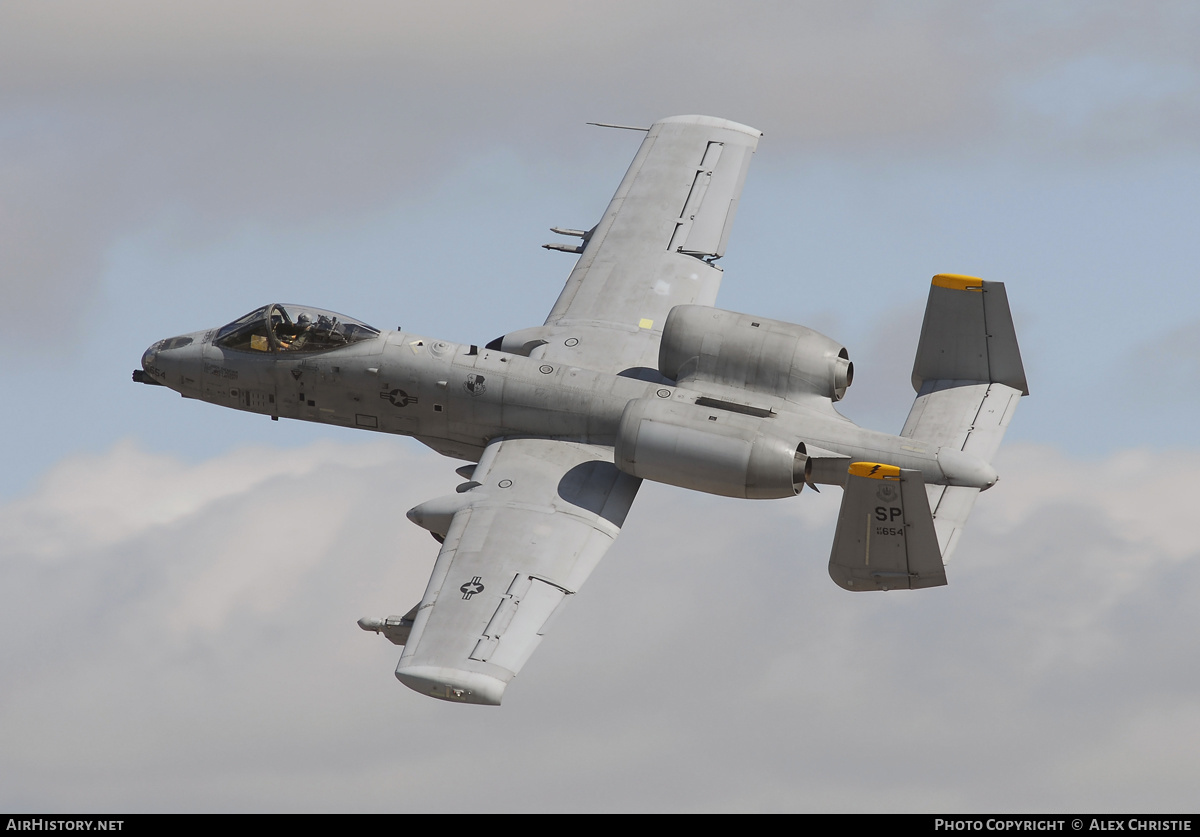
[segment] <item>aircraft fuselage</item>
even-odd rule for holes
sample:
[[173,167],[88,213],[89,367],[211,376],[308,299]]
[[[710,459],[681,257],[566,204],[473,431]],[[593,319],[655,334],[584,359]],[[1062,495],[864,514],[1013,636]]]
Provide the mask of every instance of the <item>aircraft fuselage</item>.
[[882,462],[921,472],[926,483],[989,487],[996,474],[986,463],[956,451],[858,427],[820,398],[803,405],[777,397],[739,392],[723,398],[677,386],[554,363],[479,346],[451,343],[401,331],[385,332],[343,347],[315,353],[239,350],[216,345],[216,329],[161,341],[148,349],[143,358],[144,376],[187,397],[258,414],[412,436],[446,456],[477,462],[487,442],[500,437],[535,436],[613,445],[627,404],[642,398],[691,405],[702,399],[711,422],[733,422],[806,443],[818,464],[823,456],[830,467],[813,470],[810,482],[842,484],[847,460]]

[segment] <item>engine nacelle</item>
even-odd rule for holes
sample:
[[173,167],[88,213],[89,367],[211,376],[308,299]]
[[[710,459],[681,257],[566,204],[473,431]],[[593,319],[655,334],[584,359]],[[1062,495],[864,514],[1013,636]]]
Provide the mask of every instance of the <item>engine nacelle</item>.
[[709,382],[790,399],[803,394],[821,395],[836,401],[842,398],[853,379],[853,366],[844,347],[816,331],[799,325],[697,305],[681,305],[672,309],[666,321],[660,345],[659,372],[683,385]]
[[615,445],[615,464],[621,470],[633,476],[723,496],[756,499],[789,497],[799,493],[805,483],[809,461],[802,442],[764,432],[764,419],[694,404],[645,398],[630,401],[624,409]]

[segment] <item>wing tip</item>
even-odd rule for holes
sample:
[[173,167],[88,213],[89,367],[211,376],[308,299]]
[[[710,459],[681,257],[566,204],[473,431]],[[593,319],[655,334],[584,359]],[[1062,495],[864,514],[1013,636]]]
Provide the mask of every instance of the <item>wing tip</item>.
[[709,127],[720,128],[747,134],[757,139],[763,137],[763,132],[750,126],[724,118],[695,114],[666,117],[658,120],[655,124],[670,123],[682,123],[703,125]]
[[450,702],[499,706],[508,682],[483,673],[437,666],[399,666],[395,673],[397,679],[407,687],[421,694]]

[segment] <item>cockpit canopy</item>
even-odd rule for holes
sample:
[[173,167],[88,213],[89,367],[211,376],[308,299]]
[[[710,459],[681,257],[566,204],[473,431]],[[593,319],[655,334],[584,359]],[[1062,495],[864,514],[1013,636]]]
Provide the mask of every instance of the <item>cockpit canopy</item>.
[[313,353],[335,349],[378,336],[380,331],[361,322],[330,311],[289,304],[272,304],[258,309],[221,328],[214,337],[214,344],[224,349],[265,352]]

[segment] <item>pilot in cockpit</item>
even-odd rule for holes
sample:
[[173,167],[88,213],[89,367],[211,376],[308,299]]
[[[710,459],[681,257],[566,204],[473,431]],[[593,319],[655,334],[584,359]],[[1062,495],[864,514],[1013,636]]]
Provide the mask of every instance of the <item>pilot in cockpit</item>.
[[293,351],[302,351],[307,343],[312,339],[313,327],[311,316],[306,312],[301,312],[296,319],[295,328],[295,336],[290,345],[286,347]]
[[330,350],[379,336],[379,331],[361,322],[317,309],[304,310],[297,306],[277,304],[258,309],[229,324],[218,331],[214,341],[219,348],[240,351],[306,353]]

